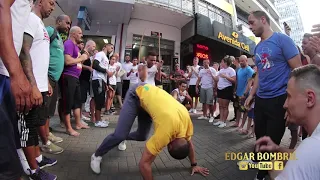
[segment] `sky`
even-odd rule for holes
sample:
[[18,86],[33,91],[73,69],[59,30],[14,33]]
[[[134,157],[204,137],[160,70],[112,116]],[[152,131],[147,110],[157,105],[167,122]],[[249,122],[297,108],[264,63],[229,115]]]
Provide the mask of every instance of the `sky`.
[[311,32],[312,26],[312,25],[316,24],[320,24],[320,8],[319,10],[320,4],[320,0],[297,0],[298,2],[299,9],[300,13],[302,19],[305,32]]

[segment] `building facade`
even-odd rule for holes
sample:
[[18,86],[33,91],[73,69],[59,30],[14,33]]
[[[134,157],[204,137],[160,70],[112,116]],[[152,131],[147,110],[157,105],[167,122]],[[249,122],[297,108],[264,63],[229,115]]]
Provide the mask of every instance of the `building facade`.
[[182,68],[192,64],[192,59],[196,56],[200,58],[200,66],[203,59],[208,58],[212,61],[219,61],[226,55],[232,55],[237,57],[243,54],[250,56],[253,55],[254,48],[259,39],[255,37],[249,28],[247,19],[250,12],[256,10],[263,10],[271,17],[271,26],[274,31],[281,31],[279,23],[279,14],[270,0],[163,0],[89,0],[75,0],[71,1],[63,0],[56,0],[57,4],[61,7],[61,11],[70,16],[74,25],[78,25],[83,29],[84,39],[93,39],[97,44],[97,48],[100,50],[105,43],[111,43],[115,45],[115,52],[120,53],[120,60],[123,61],[125,55],[141,58],[145,56],[148,51],[156,51],[164,62],[164,72],[169,73],[173,70],[175,63],[180,63]]
[[280,17],[280,22],[283,23],[285,22],[290,26],[291,30],[290,36],[298,46],[301,46],[303,36],[304,32],[303,23],[300,14],[297,0],[276,0],[275,3],[276,7],[278,10],[280,14],[281,18]]

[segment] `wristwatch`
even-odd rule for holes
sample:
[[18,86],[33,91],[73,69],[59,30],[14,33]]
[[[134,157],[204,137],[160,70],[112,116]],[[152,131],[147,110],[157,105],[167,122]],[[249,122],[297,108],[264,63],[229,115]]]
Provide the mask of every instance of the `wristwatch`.
[[191,163],[191,167],[193,167],[197,166],[197,163]]

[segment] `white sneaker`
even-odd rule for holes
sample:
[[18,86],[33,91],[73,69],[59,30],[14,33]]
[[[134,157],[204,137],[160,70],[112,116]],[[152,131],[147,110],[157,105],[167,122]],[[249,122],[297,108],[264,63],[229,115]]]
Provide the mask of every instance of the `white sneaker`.
[[193,113],[193,109],[191,109],[190,108],[189,113]]
[[121,152],[122,151],[126,150],[126,141],[122,141],[118,146],[118,148]]
[[199,119],[197,120],[205,120],[209,118],[202,116],[201,116],[197,118]]
[[82,114],[82,120],[85,121],[91,121],[89,117],[87,117]]
[[197,110],[195,109],[193,109],[193,113],[196,114],[197,114]]
[[95,127],[105,128],[109,126],[101,121],[99,121],[95,123]]
[[93,172],[97,174],[100,174],[101,171],[100,166],[102,158],[101,156],[96,157],[94,153],[91,157],[91,161],[90,166]]
[[219,126],[222,122],[223,123],[222,121],[218,121],[212,124],[215,126]]
[[213,123],[214,119],[215,118],[211,117],[210,116],[209,123]]
[[223,122],[217,127],[222,128],[226,127],[226,123]]
[[82,120],[81,119],[81,123],[84,125],[88,126],[88,124]]
[[108,126],[110,122],[105,120],[100,121]]

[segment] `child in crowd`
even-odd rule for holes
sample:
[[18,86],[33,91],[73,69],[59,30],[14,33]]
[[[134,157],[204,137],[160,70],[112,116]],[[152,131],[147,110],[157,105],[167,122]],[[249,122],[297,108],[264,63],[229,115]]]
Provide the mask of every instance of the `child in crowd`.
[[[254,116],[254,106],[255,104],[254,99],[253,99],[248,108],[247,106],[246,108],[248,112],[248,113],[247,117],[248,115],[247,129],[242,131],[242,134],[248,134],[248,138],[252,138],[255,137],[254,128],[254,122],[253,124]],[[247,97],[250,93],[251,89],[252,90],[254,79],[256,75],[256,73],[254,73],[252,77],[248,83],[248,86],[250,86],[250,90],[249,91],[246,95],[246,99]],[[244,126],[244,123],[241,124],[243,124],[242,127]]]

